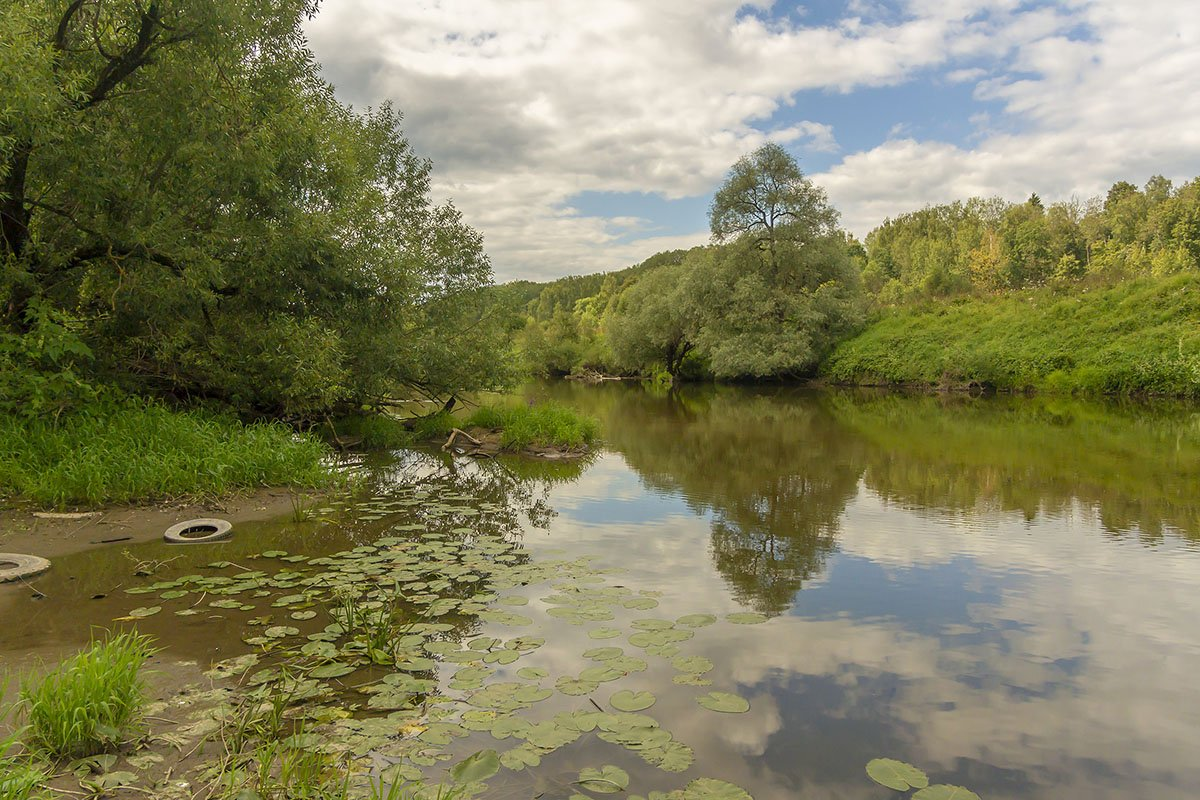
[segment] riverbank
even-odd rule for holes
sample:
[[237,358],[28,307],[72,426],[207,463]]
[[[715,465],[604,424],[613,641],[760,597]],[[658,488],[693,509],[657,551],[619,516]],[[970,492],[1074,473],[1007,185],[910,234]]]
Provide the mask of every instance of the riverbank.
[[978,387],[1003,391],[1036,391],[1090,395],[1158,395],[1200,399],[1200,275],[1188,274],[1162,278],[1145,278],[1108,288],[1062,294],[1046,289],[982,298],[966,298],[893,310],[885,313],[858,335],[841,343],[823,363],[819,372],[825,381],[842,384],[953,388]]
[[279,423],[243,423],[233,417],[196,410],[174,410],[150,400],[133,399],[87,406],[52,418],[10,414],[0,416],[0,501],[7,505],[25,503],[44,508],[99,507],[108,505],[220,497],[270,486],[317,488],[333,486],[339,479],[330,459],[331,449],[314,437],[303,435]]

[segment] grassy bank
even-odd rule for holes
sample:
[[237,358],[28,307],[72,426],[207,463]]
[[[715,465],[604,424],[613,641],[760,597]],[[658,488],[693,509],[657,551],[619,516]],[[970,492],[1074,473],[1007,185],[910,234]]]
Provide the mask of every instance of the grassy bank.
[[0,416],[0,499],[31,501],[46,506],[136,502],[166,498],[220,495],[256,487],[290,485],[313,487],[331,484],[335,479],[325,461],[329,449],[314,438],[298,435],[282,424],[244,424],[233,418],[197,411],[173,411],[160,404],[137,399],[79,410],[56,419],[8,415]]
[[896,310],[884,315],[856,337],[840,344],[822,366],[822,375],[831,381],[856,384],[919,384],[935,386],[961,386],[974,382],[1005,390],[1037,389],[1042,391],[1085,394],[1154,394],[1200,397],[1200,275],[1192,274],[1139,280],[1113,287],[1062,296],[1047,289],[996,297],[967,299]]
[[502,446],[509,449],[520,449],[531,446],[548,447],[577,448],[594,441],[598,433],[599,423],[594,419],[582,415],[566,406],[551,402],[534,405],[493,405],[481,407],[466,420],[467,425],[500,430]]

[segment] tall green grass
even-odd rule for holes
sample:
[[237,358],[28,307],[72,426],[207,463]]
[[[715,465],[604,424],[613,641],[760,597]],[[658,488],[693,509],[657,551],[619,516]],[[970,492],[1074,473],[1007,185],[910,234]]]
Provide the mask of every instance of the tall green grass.
[[[46,778],[45,773],[36,766],[28,754],[22,750],[20,743],[21,730],[6,734],[0,734],[0,800],[28,800],[36,796],[40,796],[39,787]],[[0,729],[8,724],[11,713],[10,709],[0,707]],[[6,694],[7,682],[0,682],[0,698]]]
[[864,384],[920,384],[952,386],[974,382],[1005,390],[1034,389],[1051,392],[1089,394],[1153,394],[1200,397],[1200,275],[1190,274],[1166,278],[1138,280],[1110,288],[1060,295],[1046,289],[996,297],[968,299],[891,311],[854,338],[840,344],[822,366],[822,375],[836,382]]
[[85,408],[58,418],[0,415],[0,495],[26,499],[45,506],[131,502],[183,496],[213,496],[266,485],[327,486],[335,480],[326,459],[330,450],[314,437],[299,435],[279,423],[244,424],[233,418],[200,411],[174,411],[152,401],[129,400]]
[[144,699],[143,664],[155,651],[148,638],[134,633],[121,633],[92,644],[89,648],[66,660],[44,677],[27,679],[21,687],[20,700],[27,724],[25,742],[31,751],[53,759],[77,758],[98,754],[115,747],[140,714]]
[[481,407],[466,420],[466,424],[485,428],[501,430],[501,446],[515,449],[531,446],[551,446],[575,448],[591,443],[598,436],[599,424],[597,420],[580,414],[567,406],[552,402],[545,402],[533,406],[521,405],[494,405]]

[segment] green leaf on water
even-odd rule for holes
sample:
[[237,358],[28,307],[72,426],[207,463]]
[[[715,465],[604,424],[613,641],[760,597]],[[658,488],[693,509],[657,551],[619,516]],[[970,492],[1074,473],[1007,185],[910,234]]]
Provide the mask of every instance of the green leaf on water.
[[529,767],[538,767],[541,762],[541,755],[529,745],[522,745],[501,754],[500,759],[503,766],[511,770],[517,771]]
[[767,621],[768,617],[758,612],[739,612],[726,615],[726,620],[732,623],[739,624],[759,624]]
[[311,620],[317,616],[316,612],[312,611],[296,611],[289,615],[292,620],[302,621]]
[[963,787],[954,785],[938,784],[921,789],[912,796],[912,800],[981,800],[978,794]]
[[572,678],[567,676],[563,676],[558,679],[555,684],[556,688],[563,694],[573,696],[580,696],[588,694],[596,690],[599,686],[599,682]]
[[152,607],[142,607],[134,609],[128,613],[128,616],[136,618],[143,618],[155,615],[162,611],[161,606],[156,606]]
[[717,621],[717,617],[710,614],[692,614],[679,617],[676,621],[677,624],[695,628],[711,625]]
[[721,780],[702,778],[691,781],[685,788],[683,794],[683,800],[753,800],[752,796],[745,790],[738,786]]
[[602,661],[606,661],[621,656],[624,652],[622,648],[618,647],[598,647],[587,650],[583,654],[584,657],[591,660]]
[[634,620],[630,625],[638,630],[654,631],[667,630],[674,627],[674,623],[668,620],[662,619],[649,618]]
[[282,638],[299,634],[299,629],[289,626],[274,626],[264,630],[264,635],[269,638]]
[[622,690],[615,693],[610,697],[609,702],[615,709],[625,712],[637,712],[651,707],[656,701],[655,695],[647,691],[641,691],[635,692],[627,690]]
[[581,680],[592,682],[607,682],[617,680],[623,677],[623,673],[610,667],[604,666],[598,666],[585,669],[580,673]]
[[325,665],[315,668],[309,673],[310,677],[324,679],[338,678],[351,673],[355,671],[356,667],[349,665],[335,662],[330,664]]
[[467,784],[485,780],[493,776],[500,770],[500,758],[495,750],[488,749],[481,751],[470,756],[451,768],[450,775],[457,784]]
[[593,639],[599,639],[597,640],[616,638],[621,636],[622,632],[618,629],[610,627],[600,627],[588,631],[588,636]]
[[629,785],[629,775],[621,768],[611,765],[604,765],[598,769],[594,768],[586,768],[581,771],[576,784],[587,790],[600,793],[611,794],[625,791]]
[[724,692],[714,691],[697,698],[698,704],[709,710],[722,713],[743,713],[749,710],[750,704],[746,699],[734,694]]
[[928,779],[925,773],[910,764],[889,758],[878,758],[870,761],[866,766],[866,772],[870,778],[881,785],[899,791],[907,791],[911,789],[922,789],[929,785]]
[[713,662],[709,659],[701,656],[680,656],[672,660],[672,665],[681,672],[695,674],[699,675],[712,670],[714,666]]
[[518,677],[529,680],[538,680],[549,676],[548,670],[536,667],[526,667],[518,670],[517,673]]

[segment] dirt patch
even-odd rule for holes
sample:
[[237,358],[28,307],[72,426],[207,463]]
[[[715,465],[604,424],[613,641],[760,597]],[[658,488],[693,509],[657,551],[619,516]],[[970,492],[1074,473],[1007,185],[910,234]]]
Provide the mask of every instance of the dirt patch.
[[167,528],[179,522],[198,517],[218,517],[234,524],[280,518],[293,512],[293,500],[312,495],[297,495],[282,488],[201,503],[174,504],[168,503],[145,506],[118,506],[90,512],[38,512],[20,509],[0,511],[0,551],[29,554],[50,558],[121,543],[128,544],[160,539]]

